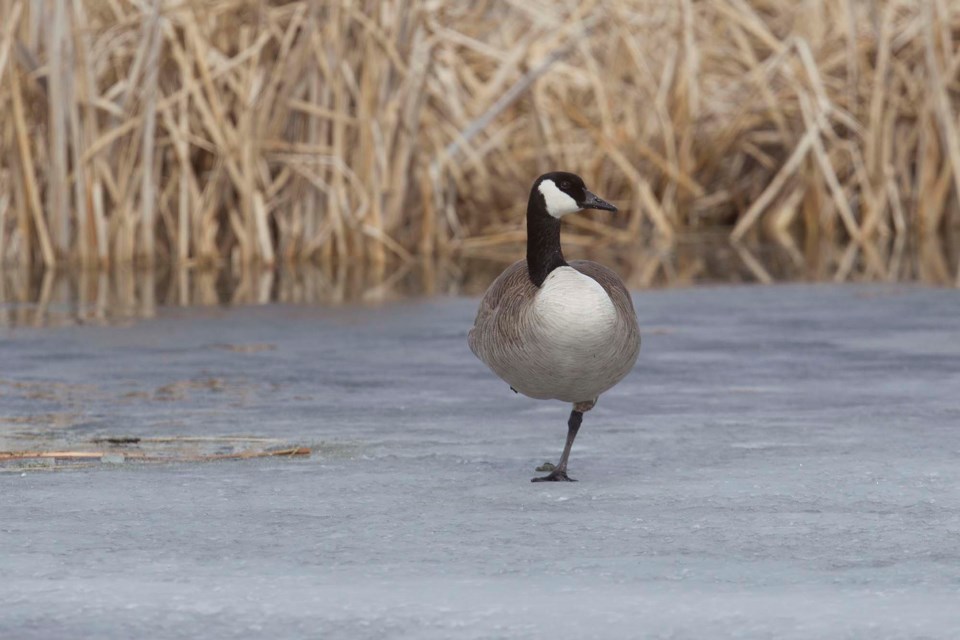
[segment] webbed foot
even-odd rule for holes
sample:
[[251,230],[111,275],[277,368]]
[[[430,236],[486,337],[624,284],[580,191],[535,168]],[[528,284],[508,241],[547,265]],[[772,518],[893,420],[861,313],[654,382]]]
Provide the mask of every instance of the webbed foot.
[[555,482],[559,481],[568,482],[575,482],[578,481],[568,476],[565,470],[559,469],[555,469],[548,476],[535,477],[531,479],[531,482]]

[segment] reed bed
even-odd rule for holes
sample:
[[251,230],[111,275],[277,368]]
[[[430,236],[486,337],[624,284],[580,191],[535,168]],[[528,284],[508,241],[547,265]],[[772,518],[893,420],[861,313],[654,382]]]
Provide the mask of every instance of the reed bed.
[[669,239],[687,232],[723,228],[736,240],[763,235],[849,240],[869,257],[876,243],[898,237],[937,236],[956,223],[960,177],[960,4],[946,0],[698,0],[483,0],[466,3],[414,0],[264,2],[241,0],[0,0],[0,254],[0,264],[247,264],[315,260],[327,266],[348,261],[374,265],[383,271],[398,258],[482,252],[521,240],[526,191],[533,175],[556,167],[574,170],[625,211],[616,217],[591,214],[574,219],[569,237],[627,243],[651,234]]

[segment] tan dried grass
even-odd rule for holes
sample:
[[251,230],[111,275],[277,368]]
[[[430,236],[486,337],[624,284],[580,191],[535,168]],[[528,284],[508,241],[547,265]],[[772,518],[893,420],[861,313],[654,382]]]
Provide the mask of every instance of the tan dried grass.
[[682,0],[553,0],[447,3],[431,0],[257,2],[242,0],[0,0],[0,248],[0,261],[11,263],[238,263],[315,260],[328,265],[350,259],[383,268],[394,258],[453,253],[462,248],[517,242],[529,180],[544,169],[565,168],[582,173],[595,190],[616,201],[626,214],[613,219],[594,215],[580,222],[581,231],[617,241],[726,226],[735,240],[768,229],[777,236],[800,230],[813,237],[848,237],[859,245],[906,233],[937,234],[956,220],[960,174],[960,51],[960,4],[945,1],[857,0]]

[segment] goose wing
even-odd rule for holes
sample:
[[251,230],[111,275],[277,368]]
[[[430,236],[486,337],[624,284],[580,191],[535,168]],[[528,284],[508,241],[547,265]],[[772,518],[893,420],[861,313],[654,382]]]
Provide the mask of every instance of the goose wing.
[[635,309],[629,292],[619,276],[612,270],[596,262],[585,260],[574,260],[569,262],[570,266],[598,282],[608,294],[615,306],[620,317],[631,320],[633,325],[637,325]]
[[496,351],[503,351],[519,344],[523,326],[526,322],[523,311],[533,301],[537,288],[530,280],[525,259],[512,264],[491,284],[480,303],[474,326],[469,333],[468,342],[471,351],[482,361],[489,364]]

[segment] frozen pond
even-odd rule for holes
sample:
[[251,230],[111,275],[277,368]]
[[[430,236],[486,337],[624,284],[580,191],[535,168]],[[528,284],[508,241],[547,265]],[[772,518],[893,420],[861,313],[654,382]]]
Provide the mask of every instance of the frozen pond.
[[371,307],[266,306],[229,309],[160,309],[156,318],[122,327],[0,328],[0,449],[138,449],[96,441],[108,438],[250,436],[313,449],[312,457],[190,463],[0,465],[0,638],[169,638],[298,637],[347,638],[827,638],[960,638],[960,293],[914,286],[788,286],[658,290],[635,294],[645,341],[636,371],[587,414],[570,462],[575,484],[530,484],[536,465],[556,459],[564,441],[567,406],[517,397],[472,357],[465,343],[477,300],[454,298]]

